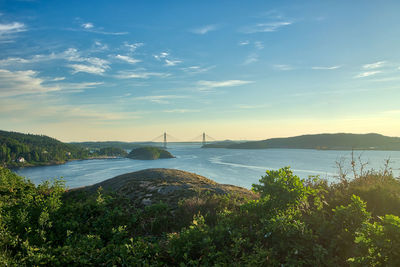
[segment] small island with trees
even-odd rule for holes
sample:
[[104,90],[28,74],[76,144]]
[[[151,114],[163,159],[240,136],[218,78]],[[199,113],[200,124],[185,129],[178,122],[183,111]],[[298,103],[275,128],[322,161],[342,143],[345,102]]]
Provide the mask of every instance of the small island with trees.
[[156,147],[148,146],[144,146],[146,147],[141,147],[133,149],[127,156],[128,158],[140,160],[150,160],[163,159],[174,158],[174,156],[169,152],[163,149]]

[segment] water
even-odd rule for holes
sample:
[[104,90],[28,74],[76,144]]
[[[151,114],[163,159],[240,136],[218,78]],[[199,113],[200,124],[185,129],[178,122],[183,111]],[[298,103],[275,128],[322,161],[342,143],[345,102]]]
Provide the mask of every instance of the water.
[[[16,173],[29,179],[37,184],[44,180],[62,177],[66,181],[66,185],[71,188],[90,185],[121,174],[149,168],[172,168],[197,173],[220,183],[229,184],[250,188],[253,183],[257,183],[261,176],[269,169],[278,169],[285,166],[290,166],[296,175],[305,178],[311,175],[319,175],[332,181],[339,170],[335,163],[344,157],[347,161],[347,168],[351,157],[351,151],[308,150],[298,149],[274,149],[252,150],[210,149],[201,149],[199,144],[170,144],[168,149],[176,158],[150,161],[126,159],[127,158],[85,160],[69,162],[63,165],[23,168],[15,170]],[[390,158],[393,171],[397,178],[400,174],[400,151],[356,151],[355,156],[361,155],[363,161],[369,161],[369,168],[379,169],[383,167],[385,159]]]

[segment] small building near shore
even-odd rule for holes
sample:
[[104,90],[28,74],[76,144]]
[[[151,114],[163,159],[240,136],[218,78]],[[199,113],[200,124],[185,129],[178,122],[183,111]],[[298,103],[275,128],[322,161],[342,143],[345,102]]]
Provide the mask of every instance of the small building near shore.
[[16,161],[19,163],[24,163],[25,161],[26,160],[22,157],[18,157],[18,159]]

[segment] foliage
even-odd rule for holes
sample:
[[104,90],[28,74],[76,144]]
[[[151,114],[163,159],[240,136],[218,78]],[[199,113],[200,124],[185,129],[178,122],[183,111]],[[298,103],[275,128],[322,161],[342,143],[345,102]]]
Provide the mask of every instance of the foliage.
[[167,158],[174,158],[171,153],[163,149],[156,147],[148,146],[144,146],[146,147],[141,147],[133,149],[128,155],[128,158],[143,160],[151,160]]
[[[93,193],[86,191],[66,191],[62,181],[47,182],[37,186],[4,168],[0,168],[0,265],[13,266],[35,266],[39,265],[72,266],[90,265],[101,266],[215,266],[344,266],[348,265],[363,266],[400,266],[400,217],[388,213],[398,213],[398,207],[388,205],[388,198],[396,204],[399,200],[398,189],[400,182],[389,173],[380,172],[366,173],[347,183],[330,184],[316,177],[303,180],[293,174],[288,166],[279,170],[268,171],[253,188],[261,196],[257,200],[246,200],[234,195],[220,196],[204,193],[192,198],[182,200],[178,208],[174,209],[161,202],[143,208],[116,194],[105,192],[101,189]],[[367,201],[376,201],[371,206]]]
[[[73,159],[82,159],[88,157],[88,151],[78,146],[70,144],[63,143],[55,139],[42,135],[25,134],[13,132],[0,131],[0,164],[11,167],[35,165],[41,165],[51,163],[58,163]],[[18,162],[18,160],[22,161],[21,158],[23,158],[25,162]]]

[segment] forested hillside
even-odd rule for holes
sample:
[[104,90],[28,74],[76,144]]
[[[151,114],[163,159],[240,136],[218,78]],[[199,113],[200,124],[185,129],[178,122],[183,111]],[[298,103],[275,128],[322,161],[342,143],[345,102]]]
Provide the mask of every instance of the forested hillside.
[[88,151],[85,149],[76,145],[64,143],[48,136],[40,135],[26,134],[14,132],[0,131],[0,164],[9,167],[26,166],[43,165],[55,163],[61,163],[71,159],[82,159],[88,157]]
[[251,141],[239,143],[237,142],[221,142],[204,145],[203,148],[219,148],[242,149],[259,149],[278,148],[301,149],[320,149],[343,150],[400,150],[400,137],[391,137],[373,133],[367,134],[360,134],[338,133],[336,134],[322,134],[306,135],[284,138],[274,138],[258,141]]

